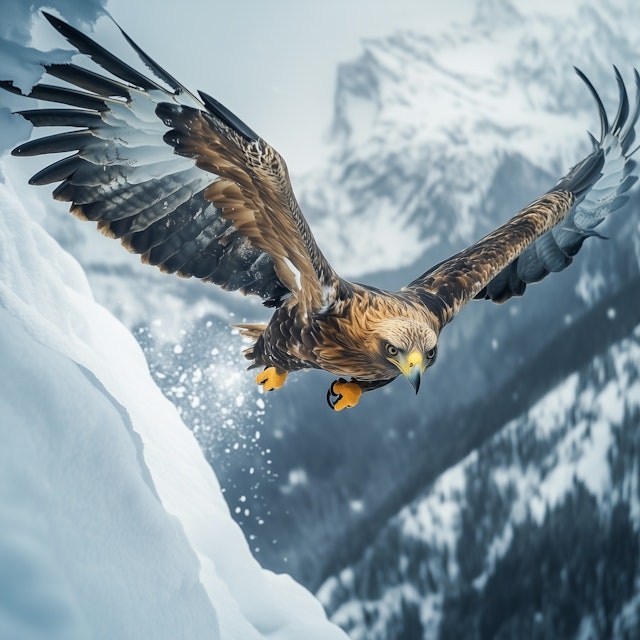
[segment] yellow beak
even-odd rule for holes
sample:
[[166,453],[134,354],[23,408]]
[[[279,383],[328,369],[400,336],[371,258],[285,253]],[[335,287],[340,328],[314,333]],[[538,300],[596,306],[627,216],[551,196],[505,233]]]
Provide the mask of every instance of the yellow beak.
[[420,386],[422,373],[423,373],[425,368],[422,354],[417,351],[413,351],[406,356],[406,357],[399,360],[398,365],[401,371],[407,378],[414,388],[416,393],[418,392]]

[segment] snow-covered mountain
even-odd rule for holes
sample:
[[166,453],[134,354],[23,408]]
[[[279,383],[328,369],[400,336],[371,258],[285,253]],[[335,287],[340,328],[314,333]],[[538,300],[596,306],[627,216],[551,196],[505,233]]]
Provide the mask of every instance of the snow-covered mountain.
[[[284,389],[270,396],[259,395],[239,356],[242,345],[225,325],[230,319],[266,319],[266,312],[258,304],[198,283],[173,279],[140,264],[117,245],[62,212],[63,207],[41,201],[32,188],[20,193],[33,216],[82,262],[96,296],[133,330],[144,348],[154,377],[196,435],[220,478],[233,515],[241,523],[255,553],[267,567],[289,571],[313,588],[346,565],[353,565],[394,515],[447,469],[528,408],[561,379],[627,336],[640,319],[637,299],[640,246],[638,200],[616,214],[606,233],[612,241],[589,240],[570,269],[528,289],[526,297],[503,306],[473,303],[443,335],[440,358],[416,398],[399,383],[366,397],[356,411],[332,415],[323,404],[330,378],[320,373],[294,376]],[[298,195],[321,247],[341,274],[382,286],[399,287],[427,267],[473,241],[550,187],[589,146],[585,130],[599,127],[594,102],[571,68],[578,65],[593,81],[609,108],[615,107],[617,88],[611,67],[615,62],[629,82],[640,49],[639,8],[633,0],[580,1],[558,19],[539,14],[536,5],[484,0],[473,19],[444,33],[428,33],[429,25],[363,43],[362,55],[338,69],[329,165],[318,173],[294,177]],[[4,165],[14,184],[23,183],[28,168],[14,159]],[[610,296],[616,297],[614,317],[596,313]]]
[[631,638],[640,635],[640,324],[633,333],[566,378],[522,416],[509,422],[493,437],[439,477],[425,492],[403,509],[383,529],[359,560],[325,583],[319,593],[333,620],[345,628],[353,640],[377,640],[455,638]]
[[140,348],[125,327],[94,301],[81,267],[31,219],[15,194],[0,181],[0,527],[0,637],[7,640],[112,638],[196,638],[242,640],[277,637],[282,640],[346,638],[339,628],[327,622],[319,602],[286,575],[277,576],[261,568],[231,515],[216,478],[192,435],[154,383]]
[[630,81],[640,44],[638,32],[624,26],[640,18],[640,10],[635,2],[579,2],[570,20],[554,21],[530,8],[523,14],[506,1],[479,3],[475,20],[444,33],[403,33],[364,42],[362,55],[338,69],[333,126],[334,159],[323,174],[308,176],[301,191],[305,211],[314,213],[315,229],[331,259],[350,275],[359,277],[385,268],[391,270],[415,264],[428,265],[433,256],[443,255],[469,244],[538,195],[540,182],[550,187],[589,147],[585,131],[599,127],[593,99],[573,71],[574,64],[586,72],[612,110],[617,106],[617,88],[611,68],[616,63]]

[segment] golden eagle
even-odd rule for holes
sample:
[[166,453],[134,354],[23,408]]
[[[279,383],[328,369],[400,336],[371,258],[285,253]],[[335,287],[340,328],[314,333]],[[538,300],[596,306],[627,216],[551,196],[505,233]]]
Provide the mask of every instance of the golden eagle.
[[[635,71],[636,98],[631,105],[621,76],[614,67],[620,97],[618,110],[611,124],[592,84],[578,71],[597,103],[602,131],[590,154],[571,169],[554,187],[486,237],[425,272],[396,293],[346,281],[337,274],[319,249],[295,198],[284,161],[272,147],[229,110],[204,92],[194,96],[121,32],[150,72],[142,74],[68,24],[45,13],[52,26],[110,75],[104,75],[75,64],[44,64],[48,74],[72,86],[36,84],[27,96],[66,106],[18,112],[35,126],[68,127],[72,130],[27,142],[13,150],[14,156],[75,152],[32,176],[30,184],[59,183],[52,196],[71,203],[71,212],[79,218],[98,222],[98,228],[164,271],[215,283],[226,289],[260,296],[275,311],[269,323],[235,325],[255,342],[244,354],[261,371],[255,380],[267,390],[280,388],[289,372],[312,368],[323,369],[337,376],[326,397],[334,411],[356,405],[362,393],[386,385],[402,373],[418,392],[422,375],[436,360],[439,333],[468,301],[481,298],[501,302],[524,292],[526,286],[568,266],[586,238],[598,234],[594,227],[627,199],[624,194],[635,181],[632,145],[640,109],[640,78]],[[10,81],[2,81],[2,88],[21,93]]]

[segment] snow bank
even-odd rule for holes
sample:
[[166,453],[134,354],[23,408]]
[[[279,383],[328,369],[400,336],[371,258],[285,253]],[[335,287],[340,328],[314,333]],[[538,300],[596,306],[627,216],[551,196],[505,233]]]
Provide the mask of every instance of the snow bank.
[[346,638],[343,632],[328,622],[318,601],[289,577],[264,571],[255,560],[238,526],[233,522],[217,481],[193,437],[151,379],[143,356],[132,335],[93,299],[81,267],[30,219],[12,188],[0,182],[0,457],[0,638],[162,638],[283,639]]

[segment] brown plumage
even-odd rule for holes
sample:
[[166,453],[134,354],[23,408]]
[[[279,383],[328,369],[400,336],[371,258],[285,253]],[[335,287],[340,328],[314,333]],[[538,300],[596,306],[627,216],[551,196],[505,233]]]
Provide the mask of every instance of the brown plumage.
[[[611,126],[595,89],[579,71],[597,103],[602,131],[591,152],[549,191],[483,239],[427,271],[399,292],[387,292],[340,279],[319,249],[293,193],[286,165],[278,153],[237,117],[207,94],[192,95],[122,33],[152,74],[151,78],[126,65],[86,36],[60,20],[45,13],[48,20],[63,36],[113,77],[106,77],[72,64],[44,65],[49,74],[79,88],[73,89],[42,84],[34,86],[29,96],[74,107],[62,109],[39,109],[20,112],[36,126],[68,126],[76,130],[24,143],[13,151],[16,156],[68,151],[74,154],[43,169],[29,181],[33,184],[59,183],[53,197],[71,203],[71,211],[82,219],[96,221],[101,232],[121,240],[125,247],[166,272],[197,277],[229,289],[258,295],[275,310],[269,323],[236,325],[254,343],[244,354],[260,371],[256,380],[268,390],[282,386],[288,372],[312,368],[324,369],[338,376],[326,398],[336,411],[356,404],[364,391],[376,389],[404,373],[417,392],[424,370],[435,362],[439,333],[470,299],[483,298],[501,302],[523,293],[527,285],[568,266],[587,236],[598,235],[594,228],[626,199],[625,193],[636,179],[631,149],[640,108],[640,79],[635,72],[636,100],[631,107],[620,74],[615,70],[621,100]],[[11,82],[3,81],[0,86],[19,94]]]

